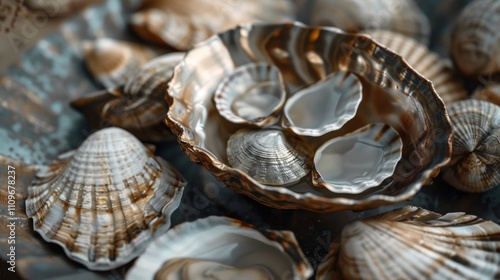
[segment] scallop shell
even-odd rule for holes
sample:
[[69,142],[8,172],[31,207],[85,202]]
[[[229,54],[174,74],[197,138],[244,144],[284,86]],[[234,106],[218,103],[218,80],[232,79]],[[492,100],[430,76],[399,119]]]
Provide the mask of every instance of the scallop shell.
[[479,100],[483,100],[497,105],[500,106],[500,84],[492,84],[485,87],[476,89],[474,93],[473,94],[472,98]]
[[88,96],[72,101],[71,105],[86,115],[92,128],[97,129],[108,126],[114,126],[122,128],[130,132],[143,141],[150,142],[158,142],[171,139],[172,135],[163,122],[164,117],[168,109],[164,99],[167,85],[172,75],[174,67],[180,62],[183,57],[184,53],[170,53],[158,57],[145,64],[134,75],[129,76],[124,86],[111,91],[107,90],[93,93]]
[[[275,279],[307,279],[313,275],[312,267],[304,256],[292,232],[258,229],[253,226],[231,218],[211,216],[191,222],[184,223],[173,228],[156,240],[147,248],[146,252],[139,257],[132,268],[127,272],[126,279]],[[244,278],[244,276],[266,276],[270,278]],[[182,278],[174,278],[183,272],[188,273]]]
[[354,222],[344,227],[340,237],[332,244],[330,252],[319,266],[316,279],[320,280],[327,279],[498,279],[500,275],[500,226],[490,221],[485,221],[475,216],[459,212],[442,215],[420,208],[412,206],[407,206],[384,214],[363,220]]
[[476,79],[481,75],[494,75],[500,73],[500,31],[497,26],[500,26],[500,2],[495,0],[476,0],[467,5],[457,19],[453,31],[451,41],[451,54],[457,68],[466,77]]
[[[362,87],[360,82],[355,75],[345,72],[335,72],[316,83],[296,93],[286,101],[282,126],[286,128],[290,128],[296,134],[307,136],[320,136],[334,130],[337,130],[354,117],[362,98]],[[304,113],[309,111],[309,115]]]
[[466,99],[468,95],[468,93],[460,79],[455,74],[450,61],[442,58],[437,54],[429,50],[426,46],[411,38],[400,34],[388,31],[376,30],[366,32],[366,34],[391,50],[402,56],[414,69],[432,82],[436,91],[446,105],[450,105],[455,102]]
[[489,102],[471,99],[459,102],[455,104],[448,109],[449,115],[452,122],[453,132],[453,139],[452,160],[445,170],[444,179],[451,185],[460,190],[470,192],[481,192],[492,188],[500,184],[500,107]]
[[382,181],[392,176],[397,164],[401,158],[401,152],[403,144],[397,132],[389,126],[381,123],[369,125],[343,136],[334,138],[326,142],[316,151],[314,159],[313,182],[315,186],[325,187],[332,192],[337,193],[360,193],[372,187],[378,186]]
[[261,183],[269,185],[284,185],[296,182],[309,173],[310,169],[310,156],[311,152],[303,140],[279,129],[275,128],[262,129],[258,130],[244,128],[233,134],[228,141],[227,148],[227,156],[229,164],[234,168],[238,169],[247,174],[255,180]]
[[400,1],[396,0],[338,0],[334,1],[328,0],[316,0],[311,12],[310,19],[312,25],[321,26],[333,26],[338,27],[348,32],[358,32],[366,30],[390,30],[411,37],[424,44],[428,43],[430,35],[430,26],[429,21],[413,0]]
[[253,63],[238,67],[219,84],[214,96],[215,105],[221,115],[229,121],[235,123],[242,123],[260,127],[268,125],[274,122],[285,102],[286,96],[286,91],[281,73],[275,66],[263,63]]
[[60,156],[56,161],[40,170],[28,190],[26,205],[27,216],[33,219],[33,227],[45,240],[62,246],[69,258],[83,264],[93,270],[109,270],[129,262],[143,251],[153,238],[165,232],[170,226],[170,215],[179,205],[185,182],[181,176],[171,165],[159,158],[155,158],[137,139],[127,132],[118,128],[109,128],[95,132],[76,150]]

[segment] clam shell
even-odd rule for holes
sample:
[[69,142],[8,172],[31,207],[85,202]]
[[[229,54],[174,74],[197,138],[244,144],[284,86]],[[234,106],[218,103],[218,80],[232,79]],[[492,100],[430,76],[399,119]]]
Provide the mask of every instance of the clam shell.
[[296,93],[286,101],[282,126],[286,128],[290,128],[296,134],[307,136],[320,136],[334,130],[337,130],[354,117],[362,98],[362,88],[361,84],[355,75],[345,72],[335,72],[316,83]]
[[487,101],[496,105],[500,106],[500,84],[492,84],[485,87],[480,88],[476,89],[472,96],[474,99]]
[[316,186],[325,187],[329,190],[335,193],[360,193],[372,187],[377,186],[384,180],[392,176],[397,164],[401,158],[401,152],[403,145],[398,133],[394,129],[387,125],[383,124],[371,124],[353,132],[340,137],[334,138],[324,143],[316,152],[314,157],[313,184]]
[[221,82],[216,90],[214,97],[215,105],[221,115],[229,121],[235,123],[242,123],[260,127],[268,125],[274,122],[285,102],[286,96],[286,89],[280,72],[275,66],[263,63],[257,63],[253,64],[247,64],[237,68]]
[[464,76],[472,79],[476,79],[481,75],[494,75],[500,73],[500,31],[497,26],[500,26],[500,2],[495,0],[477,0],[468,4],[456,20],[452,34],[450,46],[452,57],[457,68]]
[[[304,256],[292,232],[258,229],[253,226],[231,218],[211,216],[191,222],[184,223],[173,228],[153,242],[137,260],[134,265],[127,273],[125,279],[178,279],[173,276],[183,271],[197,276],[179,279],[296,279],[308,279],[313,273],[312,267]],[[243,276],[271,276],[268,278],[243,278]],[[159,278],[167,275],[173,278]],[[229,278],[228,275],[235,275],[235,278]]]
[[394,32],[379,30],[364,32],[375,40],[403,57],[409,65],[411,65],[414,69],[432,82],[437,93],[443,100],[446,105],[450,105],[455,102],[466,99],[468,95],[468,93],[463,84],[454,72],[451,62],[447,59],[442,58],[437,54],[429,50],[424,44],[420,43],[414,39]]
[[354,222],[344,227],[340,237],[335,240],[328,255],[319,266],[316,279],[320,280],[327,279],[498,279],[500,275],[500,226],[490,221],[485,221],[475,216],[459,212],[442,215],[420,208],[412,206],[408,206],[384,214],[363,220]]
[[452,122],[453,134],[452,160],[445,170],[444,179],[451,185],[460,190],[468,192],[481,192],[492,188],[500,184],[500,107],[489,102],[471,99],[459,102],[451,106],[448,110],[449,115]]
[[233,134],[228,141],[227,148],[227,156],[229,164],[234,168],[238,169],[247,174],[258,182],[269,185],[284,185],[297,182],[309,173],[310,169],[310,157],[311,151],[307,146],[303,140],[296,137],[277,128],[262,129],[258,130],[244,128]]
[[170,215],[179,205],[185,182],[181,176],[171,165],[159,158],[155,158],[137,139],[127,132],[118,128],[109,128],[95,132],[76,150],[60,156],[56,161],[40,170],[28,190],[28,197],[26,201],[26,212],[28,217],[33,218],[33,227],[45,240],[62,246],[68,257],[83,264],[93,270],[109,270],[129,262],[143,251],[153,238],[165,232],[170,226]]

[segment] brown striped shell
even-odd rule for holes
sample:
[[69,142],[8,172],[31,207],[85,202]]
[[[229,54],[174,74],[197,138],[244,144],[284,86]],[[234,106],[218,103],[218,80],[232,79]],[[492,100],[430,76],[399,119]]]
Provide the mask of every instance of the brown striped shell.
[[484,87],[479,88],[475,90],[472,96],[472,98],[479,100],[483,100],[497,105],[500,106],[500,84],[491,84]]
[[28,197],[26,201],[27,216],[33,219],[33,227],[45,240],[62,246],[69,258],[83,264],[93,270],[109,270],[129,262],[143,251],[153,238],[165,232],[170,226],[170,215],[179,205],[185,182],[181,175],[167,162],[154,156],[145,146],[129,133],[119,128],[107,128],[94,133],[76,150],[60,156],[57,160],[41,169],[28,189]]

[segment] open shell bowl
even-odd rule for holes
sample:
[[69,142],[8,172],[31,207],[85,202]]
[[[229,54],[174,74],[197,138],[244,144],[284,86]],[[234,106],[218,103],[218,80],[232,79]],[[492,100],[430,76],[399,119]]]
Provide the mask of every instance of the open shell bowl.
[[[451,150],[450,138],[451,128],[444,104],[434,90],[430,82],[417,73],[399,56],[376,43],[367,36],[347,34],[338,29],[328,27],[316,28],[297,23],[283,24],[253,24],[243,25],[212,37],[191,49],[176,68],[168,88],[167,101],[170,105],[166,121],[176,135],[182,148],[192,161],[200,163],[219,179],[231,188],[271,207],[286,209],[304,209],[316,211],[363,210],[410,199],[420,188],[438,174],[440,168],[449,161]],[[318,137],[303,137],[315,149],[328,139],[346,134],[368,124],[377,122],[389,124],[400,134],[403,143],[402,156],[393,175],[385,180],[380,185],[358,194],[335,194],[313,186],[310,175],[298,183],[290,186],[270,186],[259,183],[247,174],[228,165],[226,151],[226,144],[231,134],[245,126],[229,122],[220,116],[213,102],[213,95],[219,83],[240,65],[262,61],[277,66],[282,73],[287,92],[291,95],[335,71],[347,71],[355,74],[362,84],[363,96],[356,115],[340,129]]]

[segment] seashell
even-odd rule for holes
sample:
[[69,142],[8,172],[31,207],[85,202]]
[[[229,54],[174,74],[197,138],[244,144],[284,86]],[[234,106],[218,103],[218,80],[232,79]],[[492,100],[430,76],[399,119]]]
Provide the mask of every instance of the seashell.
[[285,102],[286,96],[286,91],[283,80],[279,71],[275,66],[263,63],[257,63],[255,64],[248,64],[238,67],[219,84],[214,96],[215,105],[221,115],[229,121],[235,123],[240,123],[258,126],[265,126],[273,123],[279,113]]
[[107,89],[114,89],[125,84],[126,80],[137,71],[144,64],[153,58],[157,55],[153,50],[138,44],[106,38],[101,38],[94,41],[85,43],[83,47],[86,67],[96,80]]
[[500,30],[497,28],[500,24],[500,2],[493,0],[477,0],[468,4],[463,10],[456,20],[452,33],[450,46],[451,50],[451,55],[456,66],[463,75],[468,78],[476,79],[480,76],[487,75],[496,75],[500,73],[500,49],[499,45],[500,39]]
[[445,170],[444,179],[451,185],[460,190],[468,192],[481,192],[492,188],[500,184],[500,107],[491,103],[484,101],[471,99],[459,102],[451,106],[448,110],[449,115],[452,122],[453,134],[453,140],[452,157],[451,161]]
[[321,145],[316,152],[314,157],[313,184],[319,187],[325,187],[332,192],[337,193],[349,193],[353,194],[360,193],[372,187],[378,186],[384,180],[392,176],[397,164],[401,158],[401,153],[403,145],[398,133],[394,129],[387,125],[378,123],[369,125],[343,136],[334,138]]
[[148,3],[144,9],[134,14],[131,21],[132,27],[139,36],[148,41],[184,51],[215,34],[240,24],[257,21],[270,22],[287,22],[293,20],[295,12],[292,1],[284,0],[267,1],[263,0],[250,1],[202,0],[177,0],[163,1],[153,0]]
[[231,166],[244,172],[257,181],[267,185],[284,185],[296,182],[309,173],[310,169],[310,162],[309,155],[312,153],[304,141],[293,135],[276,128],[263,129],[257,130],[244,128],[233,134],[228,141],[227,146],[227,155],[228,161]]
[[235,219],[224,217],[211,216],[194,221],[181,224],[173,228],[153,242],[137,260],[134,265],[127,273],[125,279],[268,279],[272,280],[285,279],[307,279],[312,276],[313,270],[300,248],[293,233],[289,231],[279,231],[259,229]]
[[321,280],[328,279],[498,279],[500,275],[500,226],[490,221],[484,221],[478,217],[460,212],[441,215],[415,206],[406,206],[381,215],[354,222],[344,227],[340,236],[334,241],[328,254],[319,266],[316,279]]
[[145,64],[133,75],[129,76],[124,86],[110,91],[106,90],[97,92],[85,97],[72,101],[71,105],[86,115],[92,128],[97,129],[108,126],[114,126],[122,128],[130,132],[143,141],[150,142],[158,142],[173,138],[170,132],[165,126],[163,121],[168,109],[164,99],[167,85],[172,75],[174,67],[181,61],[184,53],[171,53],[158,57]]
[[496,105],[500,106],[500,84],[492,84],[485,87],[476,89],[472,96],[474,99],[487,101]]
[[[345,72],[335,72],[316,83],[296,93],[288,99],[285,105],[282,126],[290,129],[297,134],[307,136],[319,136],[338,129],[354,117],[362,98],[362,88],[361,84],[355,75]],[[303,114],[309,111],[309,114]]]
[[325,0],[317,0],[313,6],[311,11],[310,18],[311,25],[320,26],[334,26],[342,29],[346,31],[355,33],[368,30],[388,30],[411,37],[423,44],[427,45],[430,35],[430,27],[429,20],[419,8],[413,0],[406,1],[390,0],[339,0],[335,1]]
[[143,251],[153,238],[165,232],[170,226],[170,215],[179,205],[185,182],[181,175],[169,164],[160,158],[155,158],[145,146],[129,133],[119,128],[107,128],[94,133],[75,151],[64,154],[51,164],[41,169],[28,189],[28,197],[26,201],[26,212],[28,217],[33,218],[33,227],[45,240],[62,246],[68,257],[83,264],[93,270],[109,270],[129,262]]
[[411,38],[394,32],[380,30],[364,32],[378,42],[403,57],[409,65],[411,65],[414,69],[432,82],[436,91],[446,105],[450,105],[455,102],[466,99],[468,95],[468,93],[460,79],[455,74],[450,61],[442,58],[437,54],[429,50],[426,46]]
[[91,0],[92,1],[76,0],[55,1],[39,0],[26,0],[25,5],[29,8],[33,10],[41,11],[45,12],[48,16],[53,17],[60,17],[68,15],[77,11],[88,5],[88,4],[97,1]]

